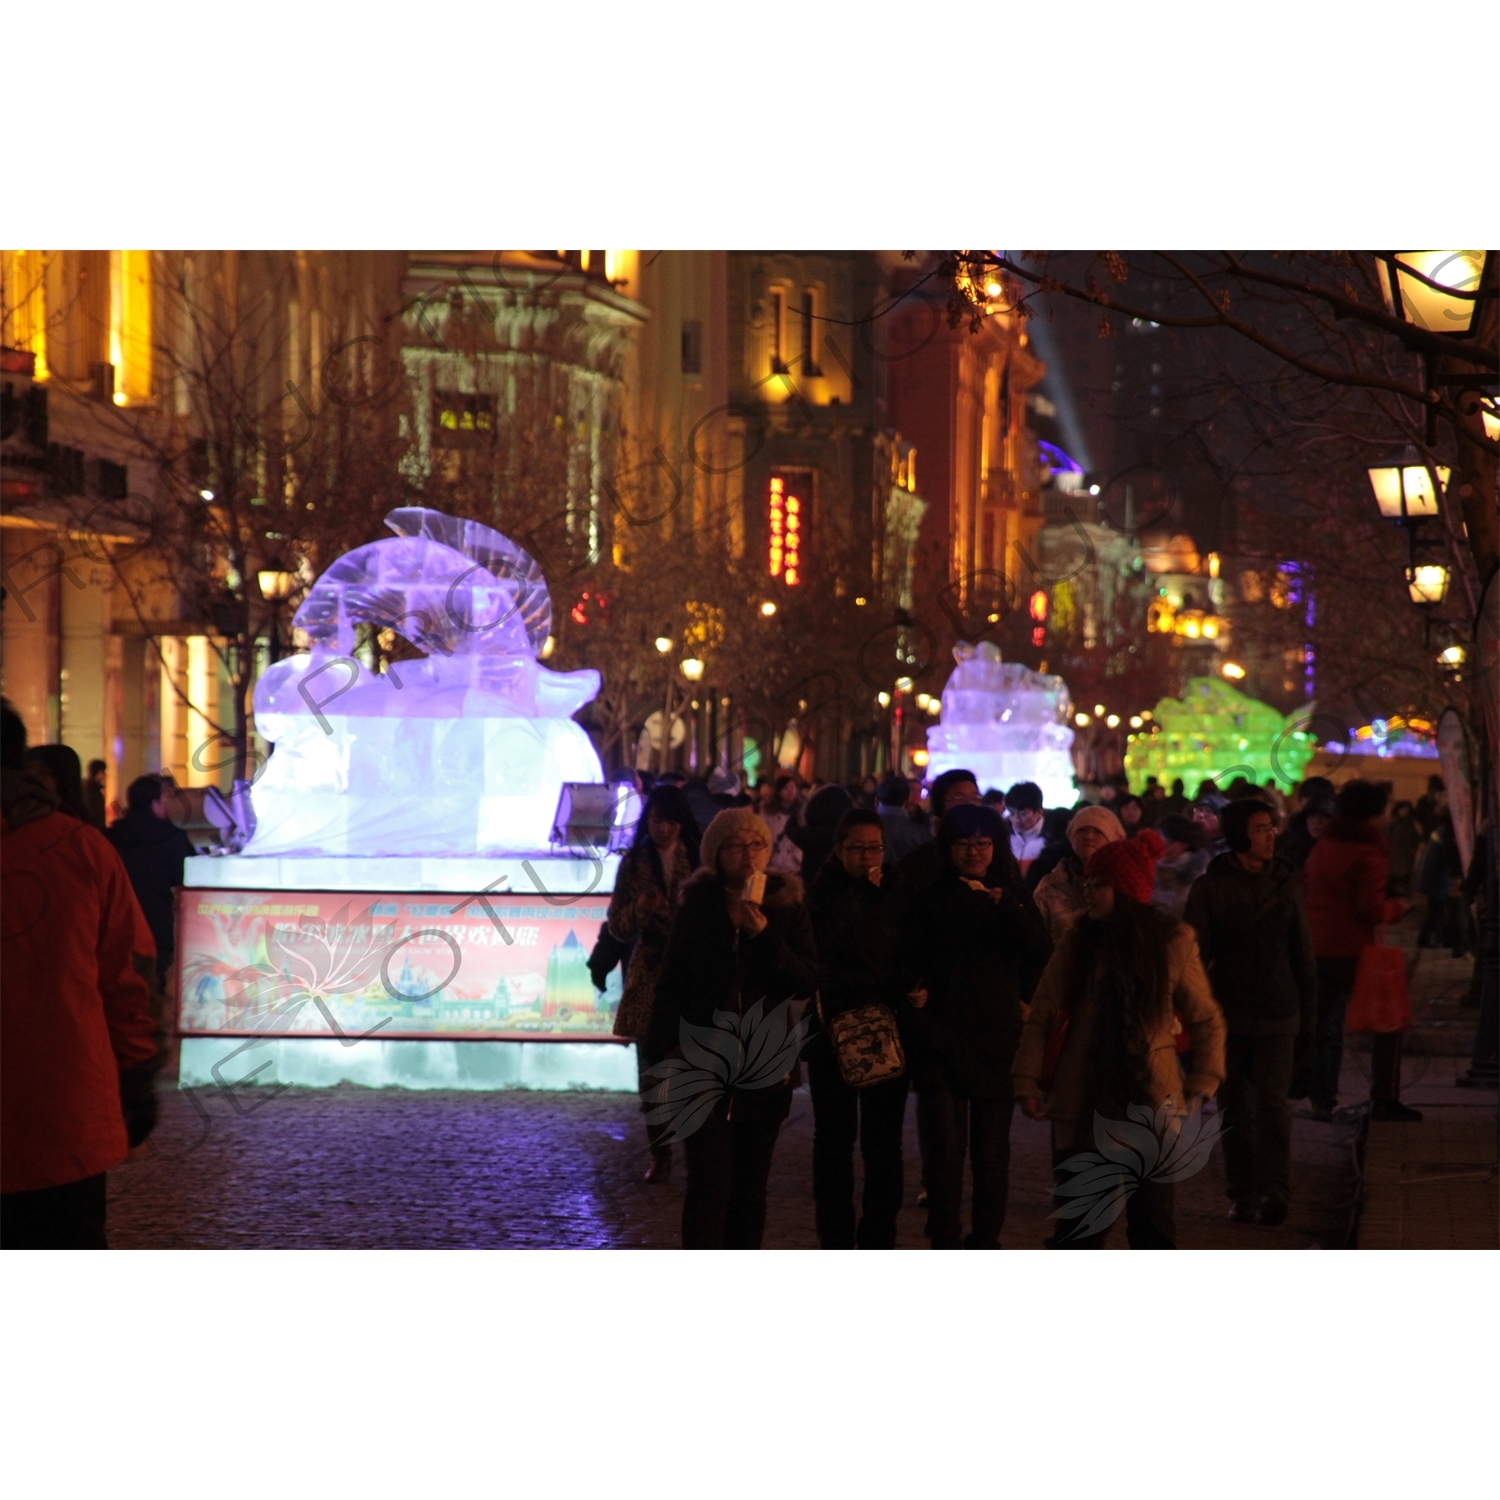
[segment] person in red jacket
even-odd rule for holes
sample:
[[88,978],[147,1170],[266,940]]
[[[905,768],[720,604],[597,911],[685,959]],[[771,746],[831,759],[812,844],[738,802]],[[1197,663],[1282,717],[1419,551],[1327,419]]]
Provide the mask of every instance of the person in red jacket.
[[147,1137],[156,1120],[152,1082],[159,1060],[147,981],[135,959],[155,960],[154,943],[119,856],[100,832],[57,809],[56,797],[24,770],[27,733],[8,703],[0,711],[0,946],[5,981],[0,997],[0,1249],[106,1248],[106,1173]]
[[[1310,1098],[1315,1119],[1329,1121],[1336,1105],[1343,1050],[1344,1021],[1361,951],[1377,941],[1377,930],[1406,911],[1407,902],[1388,898],[1389,853],[1381,828],[1389,796],[1387,785],[1354,779],[1337,792],[1335,817],[1310,851],[1304,870],[1304,892],[1319,980],[1317,1031],[1312,1054],[1292,1085],[1291,1098]],[[1421,1120],[1420,1113],[1400,1103],[1401,1034],[1377,1034],[1372,1057],[1372,1114],[1376,1119]]]

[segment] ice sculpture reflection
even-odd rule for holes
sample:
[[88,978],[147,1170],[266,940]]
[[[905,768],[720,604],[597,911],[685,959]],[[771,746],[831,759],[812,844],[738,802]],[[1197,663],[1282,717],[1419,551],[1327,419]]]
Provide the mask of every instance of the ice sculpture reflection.
[[[536,660],[550,632],[551,602],[539,566],[526,552],[489,527],[415,507],[394,510],[385,522],[398,535],[363,546],[341,557],[317,580],[293,620],[306,633],[312,650],[273,665],[259,680],[254,695],[256,728],[276,749],[252,790],[256,825],[245,855],[427,856],[495,854],[546,850],[563,782],[602,782],[602,768],[586,732],[569,717],[596,695],[601,682],[596,671],[552,672]],[[394,630],[428,655],[377,674],[355,659],[356,627]]]
[[973,645],[960,641],[953,650],[957,664],[942,693],[940,723],[927,729],[929,778],[959,766],[973,771],[982,789],[1006,789],[1020,780],[1038,783],[1048,806],[1071,807],[1077,799],[1071,751],[1073,732],[1066,724],[1072,710],[1067,688],[1061,677],[1040,674],[1015,663],[1002,662],[999,649],[990,641]]

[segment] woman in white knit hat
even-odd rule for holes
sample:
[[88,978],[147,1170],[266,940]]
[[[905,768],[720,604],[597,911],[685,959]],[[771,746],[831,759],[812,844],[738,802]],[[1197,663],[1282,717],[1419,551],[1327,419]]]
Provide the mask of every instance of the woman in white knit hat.
[[1126,838],[1123,827],[1113,811],[1099,805],[1088,805],[1077,810],[1067,828],[1067,836],[1071,849],[1036,886],[1034,902],[1043,919],[1054,948],[1071,930],[1088,906],[1083,887],[1085,864],[1097,849]]
[[[800,881],[791,874],[765,873],[773,841],[768,825],[748,807],[721,811],[705,830],[700,849],[701,867],[682,889],[656,991],[648,1047],[652,1060],[665,1060],[661,1100],[684,1147],[688,1179],[683,1211],[683,1248],[760,1248],[764,1231],[767,1185],[775,1143],[800,1074],[790,1001],[811,1001],[817,986],[816,948]],[[742,1046],[727,1049],[738,1061],[720,1087],[707,1086],[720,1069],[697,1069],[692,1089],[671,1064],[695,1029],[717,1028],[716,1013],[742,1017],[759,1004],[761,1017],[751,1036],[739,1021]],[[692,1044],[693,1060],[714,1049]]]

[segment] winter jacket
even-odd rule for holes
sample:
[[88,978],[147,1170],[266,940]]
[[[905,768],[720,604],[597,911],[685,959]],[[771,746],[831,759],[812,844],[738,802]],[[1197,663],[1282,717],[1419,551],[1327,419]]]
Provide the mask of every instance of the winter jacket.
[[1069,848],[1056,865],[1036,886],[1033,899],[1046,927],[1048,935],[1054,946],[1062,941],[1084,912],[1087,904],[1083,889],[1084,870],[1081,859]]
[[184,884],[184,860],[197,852],[180,827],[147,811],[131,810],[107,830],[106,837],[118,852],[156,942],[158,953],[164,960],[175,952],[174,889]]
[[896,973],[896,950],[903,903],[900,877],[894,866],[885,865],[879,887],[865,878],[852,878],[837,859],[827,860],[807,896],[817,951],[820,995],[823,1010],[828,1016],[871,1003],[888,1004],[899,1017],[906,1008]]
[[0,995],[0,1191],[7,1193],[68,1185],[117,1166],[155,1121],[151,1082],[158,1058],[147,983],[134,959],[155,957],[152,938],[119,857],[103,835],[72,817],[52,810],[56,800],[21,771],[3,771],[3,835],[0,839],[0,873],[4,910],[0,955],[5,980]]
[[1305,866],[1303,878],[1307,913],[1315,952],[1318,958],[1354,958],[1375,940],[1377,927],[1401,915],[1402,902],[1386,900],[1389,855],[1383,836],[1374,824],[1335,819],[1315,844]]
[[800,815],[797,807],[788,813],[779,808],[763,817],[772,834],[773,843],[767,871],[774,873],[798,874],[801,869],[803,856],[801,848],[796,838],[800,822]]
[[903,929],[899,967],[902,993],[922,985],[929,992],[926,1006],[906,1010],[912,1076],[917,1089],[942,1088],[967,1097],[1004,1098],[1010,1093],[1009,1073],[1021,1027],[1023,1002],[1028,1001],[1051,950],[1041,921],[1010,884],[994,874],[985,882],[1006,890],[999,902],[967,885],[951,865],[930,887],[909,897]]
[[646,1049],[649,1061],[661,1060],[679,1046],[681,1021],[700,1026],[712,1026],[715,1010],[742,1013],[761,1001],[766,1015],[786,1000],[813,1000],[818,984],[817,958],[812,928],[798,878],[768,873],[761,909],[768,923],[764,931],[748,938],[731,924],[724,890],[713,872],[700,869],[685,883],[674,915],[657,986]]
[[670,929],[674,902],[679,890],[690,874],[688,852],[680,841],[674,846],[671,867],[664,870],[662,859],[644,846],[630,849],[622,858],[607,918],[608,931],[619,943],[634,945],[627,963],[623,992],[614,1027],[614,1034],[638,1040],[647,1037],[656,987]]
[[1315,1026],[1317,1006],[1317,970],[1296,871],[1287,861],[1273,858],[1261,872],[1251,874],[1233,853],[1217,857],[1193,886],[1186,905],[1185,921],[1195,929],[1203,963],[1231,1036],[1312,1036]]
[[[1014,1060],[1013,1079],[1016,1098],[1041,1097],[1040,1079],[1049,1037],[1060,1008],[1070,1011],[1069,1028],[1046,1101],[1057,1149],[1070,1150],[1093,1146],[1094,1099],[1087,1074],[1088,1046],[1087,1007],[1100,995],[1099,974],[1076,977],[1076,931],[1055,951],[1035,993]],[[1225,1077],[1225,1024],[1202,965],[1193,928],[1179,923],[1167,945],[1167,984],[1173,1006],[1149,1041],[1150,1104],[1156,1108],[1174,1095],[1179,1098],[1179,1113],[1185,1112],[1186,1100],[1197,1093],[1212,1097]],[[1184,1080],[1176,1057],[1175,1038],[1184,1025],[1191,1035],[1193,1072]]]
[[887,857],[891,863],[898,864],[910,853],[931,839],[931,834],[924,821],[919,822],[910,816],[905,807],[893,807],[878,804],[877,811],[882,821]]

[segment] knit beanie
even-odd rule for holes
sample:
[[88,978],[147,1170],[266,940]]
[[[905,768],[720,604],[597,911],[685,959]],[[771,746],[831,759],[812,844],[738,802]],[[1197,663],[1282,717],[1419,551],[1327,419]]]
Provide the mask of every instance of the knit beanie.
[[720,846],[732,836],[758,835],[764,839],[768,850],[774,842],[772,833],[767,824],[750,808],[736,807],[720,811],[711,821],[702,837],[700,848],[700,866],[717,875],[717,860]]
[[1143,905],[1150,905],[1154,887],[1155,866],[1165,847],[1163,840],[1154,830],[1143,830],[1134,840],[1122,840],[1106,844],[1091,856],[1086,867],[1086,878],[1109,885],[1117,892]]
[[1092,827],[1101,832],[1109,842],[1123,841],[1125,836],[1123,827],[1114,812],[1100,805],[1090,803],[1076,811],[1069,823],[1067,829],[1069,836],[1077,829]]

